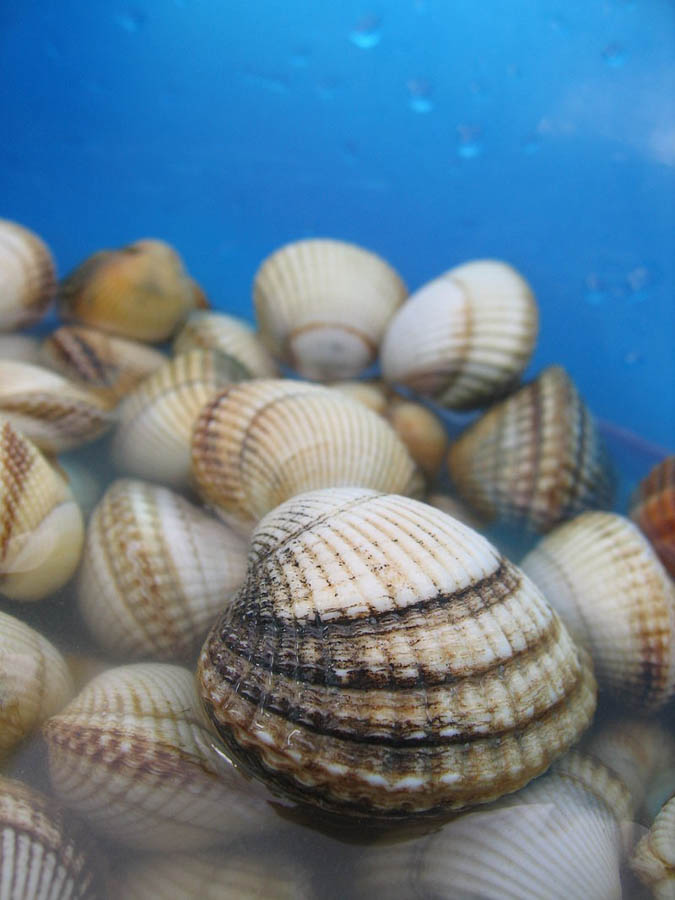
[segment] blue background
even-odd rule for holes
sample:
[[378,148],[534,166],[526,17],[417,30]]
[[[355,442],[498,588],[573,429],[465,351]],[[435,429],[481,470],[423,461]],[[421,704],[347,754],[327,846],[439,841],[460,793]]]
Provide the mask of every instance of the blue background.
[[25,0],[0,3],[0,214],[36,229],[51,244],[63,274],[94,250],[152,235],[173,242],[216,305],[252,319],[251,284],[256,267],[271,250],[290,240],[313,235],[351,239],[382,254],[396,266],[412,289],[461,261],[486,256],[502,257],[520,269],[533,285],[541,307],[541,337],[529,374],[556,360],[566,365],[597,415],[667,448],[675,445],[674,271],[675,198],[675,17],[670,0],[516,0],[478,3],[473,0],[313,0],[150,0],[140,3]]

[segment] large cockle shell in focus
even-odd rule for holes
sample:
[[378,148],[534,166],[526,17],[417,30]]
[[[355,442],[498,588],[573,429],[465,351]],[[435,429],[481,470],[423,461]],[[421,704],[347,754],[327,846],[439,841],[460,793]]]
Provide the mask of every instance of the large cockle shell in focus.
[[246,572],[246,544],[237,534],[169,489],[137,480],[123,479],[111,484],[89,520],[77,587],[79,609],[86,623],[100,645],[116,656],[172,661],[189,658],[198,649],[210,625],[227,600],[242,583]]
[[675,578],[675,455],[671,455],[658,464],[639,485],[632,500],[630,516],[647,536],[659,557],[670,574]]
[[446,811],[488,801],[515,790],[546,769],[586,729],[595,708],[595,685],[588,656],[574,645],[563,624],[532,583],[480,535],[443,513],[410,498],[353,488],[318,491],[298,496],[266,515],[252,536],[247,581],[211,632],[201,653],[198,672],[202,702],[213,725],[234,759],[277,792],[333,812],[390,819]]
[[675,796],[673,796],[658,814],[651,828],[638,844],[631,860],[631,867],[644,883],[651,887],[655,900],[672,900],[675,896]]
[[13,750],[15,746],[50,716],[56,713],[69,702],[73,693],[73,684],[63,657],[49,641],[29,626],[10,615],[0,612],[0,762]]
[[0,418],[0,555],[0,594],[15,600],[39,600],[60,588],[73,574],[78,563],[84,538],[84,526],[80,510],[63,478],[52,468],[36,447],[7,421]]
[[197,349],[180,355],[167,362],[142,382],[118,406],[119,422],[112,443],[112,458],[115,465],[123,472],[176,487],[186,486],[190,480],[190,444],[193,425],[203,405],[224,386],[247,375],[232,359],[221,356],[217,351]]
[[180,256],[171,246],[160,240],[143,239],[118,249],[98,251],[84,261],[60,283],[59,296],[62,315],[66,318],[132,339],[154,342],[163,341],[171,336],[195,306],[197,293],[195,284],[185,271]]
[[478,514],[488,520],[499,520],[535,531],[546,532],[559,522],[573,517],[584,510],[611,506],[614,488],[614,479],[607,453],[592,416],[569,376],[561,366],[551,366],[543,371],[535,380],[486,412],[451,445],[448,457],[450,475],[459,494]]
[[276,821],[275,814],[251,786],[213,746],[213,740],[201,718],[196,699],[192,673],[178,666],[149,662],[112,669],[93,679],[59,715],[50,718],[44,727],[52,786],[62,802],[83,817],[95,830],[117,842],[136,849],[175,850],[201,849]]
[[202,410],[195,424],[192,442],[193,477],[202,497],[227,521],[246,533],[271,509],[298,493],[326,487],[353,485],[400,493],[413,493],[421,487],[420,475],[409,453],[388,424],[361,404],[325,387],[295,380],[258,379],[231,386],[215,396]]
[[0,777],[0,897],[5,900],[102,900],[107,896],[102,858],[82,829],[66,821],[58,805],[43,794],[16,780]]
[[538,315],[536,303],[530,287],[518,272],[505,263],[494,260],[477,260],[460,265],[425,285],[412,294],[391,321],[382,342],[380,357],[383,376],[390,383],[407,385],[422,395],[431,396],[442,406],[453,409],[471,409],[482,405],[503,394],[515,384],[527,365],[534,348],[538,331]]
[[9,331],[24,327],[36,321],[45,313],[56,287],[56,269],[50,250],[40,237],[30,230],[12,221],[0,219],[0,331]]
[[407,289],[396,271],[378,255],[353,244],[329,239],[310,239],[288,244],[267,257],[257,271],[254,282],[254,301],[261,337],[275,357],[290,365],[306,378],[326,381],[355,377],[375,361],[381,339],[389,321],[407,295]]
[[232,358],[245,369],[249,378],[264,377],[275,377],[278,373],[277,366],[264,345],[252,327],[242,319],[221,313],[197,311],[190,314],[185,324],[174,340],[173,349],[175,355],[199,348],[217,350],[224,355]]
[[559,527],[540,541],[521,563],[522,568],[535,582],[560,615],[575,638],[589,650],[593,659],[599,686],[641,713],[658,710],[675,694],[675,586],[646,539],[632,522],[616,513],[588,512]]

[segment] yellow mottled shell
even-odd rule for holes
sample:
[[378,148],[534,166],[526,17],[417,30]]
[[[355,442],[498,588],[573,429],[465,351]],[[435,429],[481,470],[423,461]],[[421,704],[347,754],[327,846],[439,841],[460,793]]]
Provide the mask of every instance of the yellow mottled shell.
[[312,239],[298,241],[284,246],[265,259],[255,275],[253,294],[260,335],[274,356],[296,369],[303,377],[320,380],[331,380],[354,377],[376,360],[380,341],[390,319],[407,295],[407,289],[396,271],[378,255],[353,244],[331,239]]
[[658,815],[649,831],[638,843],[631,861],[631,867],[644,883],[651,887],[655,900],[672,900],[675,896],[675,795],[665,805]]
[[9,331],[27,326],[38,320],[45,312],[56,288],[56,269],[50,250],[41,238],[30,230],[12,221],[0,219],[0,331]]
[[185,324],[174,340],[173,349],[175,355],[197,348],[217,350],[226,356],[230,356],[246,370],[249,378],[262,377],[274,377],[279,373],[276,364],[252,327],[242,319],[221,313],[197,311],[190,314]]

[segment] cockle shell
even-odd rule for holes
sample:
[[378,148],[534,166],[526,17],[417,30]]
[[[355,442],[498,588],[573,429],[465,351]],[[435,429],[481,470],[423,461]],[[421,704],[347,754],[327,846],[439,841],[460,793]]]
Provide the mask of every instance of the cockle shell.
[[9,331],[21,328],[35,322],[45,313],[56,287],[56,269],[50,250],[40,237],[30,230],[12,221],[0,219],[0,331]]
[[221,313],[197,311],[190,314],[185,324],[174,340],[173,351],[175,355],[197,348],[217,350],[226,356],[230,356],[246,370],[249,378],[262,377],[275,377],[278,373],[277,367],[273,359],[252,327],[242,319]]
[[575,638],[589,650],[593,659],[599,685],[625,704],[644,714],[659,709],[675,694],[675,586],[646,539],[632,522],[616,513],[588,512],[559,527],[541,540],[520,564],[560,615]]
[[31,335],[17,334],[0,334],[0,360],[12,360],[36,365],[40,364],[41,359],[40,350],[40,342],[37,337]]
[[103,860],[82,830],[67,821],[56,803],[41,793],[16,780],[0,777],[0,897],[4,900],[95,900],[106,897]]
[[662,562],[671,575],[675,578],[675,455],[671,455],[658,464],[639,485],[632,500],[630,512],[630,516],[647,536]]
[[612,506],[614,478],[606,451],[591,414],[569,376],[561,366],[550,366],[532,382],[486,412],[451,445],[448,457],[450,475],[459,494],[478,514],[488,520],[496,519],[534,531],[544,532],[585,510]]
[[237,534],[169,489],[137,480],[123,479],[111,484],[89,520],[77,586],[78,604],[84,620],[100,645],[115,655],[125,658],[141,658],[171,661],[186,659],[198,649],[209,627],[226,600],[243,582],[246,571],[246,544]]
[[29,626],[10,615],[0,612],[0,762],[4,759],[18,744],[44,721],[67,704],[73,693],[73,684],[65,662],[58,650],[45,638]]
[[334,812],[388,818],[440,812],[486,802],[525,785],[578,738],[589,723],[595,704],[595,685],[588,656],[576,648],[560,620],[532,583],[477,533],[427,505],[408,498],[345,487],[298,495],[261,520],[251,540],[248,580],[208,636],[199,661],[200,694],[209,718],[234,759],[275,791]]
[[530,287],[518,272],[506,263],[494,260],[476,260],[456,267],[418,289],[403,305],[390,322],[382,342],[380,357],[383,376],[391,384],[405,384],[421,394],[433,397],[442,406],[453,409],[470,409],[480,406],[505,393],[518,379],[525,368],[533,351],[538,331],[538,315],[536,303]]
[[195,424],[192,443],[192,463],[194,480],[203,499],[215,508],[219,515],[246,533],[271,509],[298,493],[325,487],[356,485],[400,493],[411,493],[420,488],[420,475],[406,448],[386,422],[360,404],[328,388],[295,380],[258,379],[227,387],[204,406]]
[[304,377],[319,380],[331,380],[354,377],[375,361],[380,341],[390,319],[407,295],[407,289],[396,271],[378,255],[353,244],[331,239],[310,239],[287,244],[266,258],[255,275],[253,292],[256,312],[261,337],[275,357],[290,365]]
[[111,449],[113,462],[123,472],[176,487],[183,487],[189,483],[191,466],[190,444],[193,425],[201,409],[210,398],[226,385],[245,376],[245,371],[230,359],[221,356],[217,351],[197,349],[180,355],[167,362],[142,382],[118,406],[119,423],[114,436]]
[[673,900],[675,896],[675,795],[665,805],[656,818],[651,828],[638,844],[631,860],[631,867],[644,883],[651,887],[655,900]]
[[0,594],[14,600],[40,600],[59,588],[71,577],[79,561],[84,537],[84,527],[80,510],[63,478],[52,468],[35,446],[8,422],[0,417],[0,560]]
[[49,719],[44,727],[52,786],[63,803],[79,813],[96,831],[124,845],[139,849],[188,850],[206,847],[277,820],[268,805],[213,746],[213,740],[199,714],[192,673],[178,666],[149,662],[112,669],[93,679],[60,714]]
[[185,271],[179,254],[165,242],[153,239],[143,239],[116,250],[102,250],[87,258],[61,282],[58,294],[62,316],[131,339],[153,342],[164,341],[172,335],[195,305],[195,284]]

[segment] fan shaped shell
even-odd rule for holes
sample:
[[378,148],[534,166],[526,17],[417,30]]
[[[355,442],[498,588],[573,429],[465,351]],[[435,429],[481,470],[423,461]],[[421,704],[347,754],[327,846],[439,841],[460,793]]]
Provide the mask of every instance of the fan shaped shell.
[[221,313],[197,311],[191,313],[183,327],[174,340],[173,351],[175,355],[197,348],[218,350],[221,354],[231,357],[246,370],[250,378],[275,377],[278,373],[275,362],[252,327],[242,319]]
[[56,283],[56,269],[50,250],[41,238],[30,230],[12,221],[0,219],[0,331],[9,331],[27,326],[38,320],[45,312],[55,291]]

